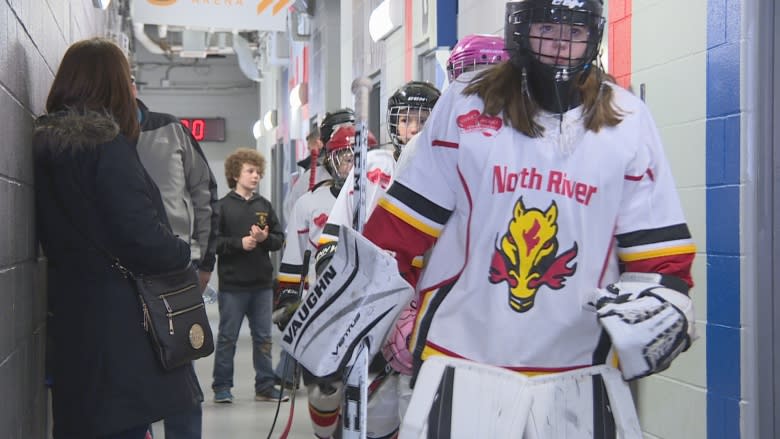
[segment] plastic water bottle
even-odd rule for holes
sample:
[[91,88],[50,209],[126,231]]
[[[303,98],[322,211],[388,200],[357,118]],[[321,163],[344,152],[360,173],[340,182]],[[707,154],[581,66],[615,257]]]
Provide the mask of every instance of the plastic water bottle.
[[218,301],[217,300],[218,293],[212,286],[207,284],[207,285],[203,293],[203,299],[205,304],[212,304]]

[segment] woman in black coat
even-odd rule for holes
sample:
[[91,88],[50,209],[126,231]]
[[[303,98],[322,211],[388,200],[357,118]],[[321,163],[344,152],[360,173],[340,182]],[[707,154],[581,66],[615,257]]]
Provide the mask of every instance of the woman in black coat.
[[54,438],[143,438],[147,425],[164,417],[193,410],[203,397],[191,364],[168,372],[161,367],[142,325],[142,314],[135,288],[98,248],[103,247],[134,273],[153,274],[184,268],[190,261],[189,245],[171,234],[158,190],[143,169],[134,147],[139,130],[128,62],[120,49],[108,40],[92,39],[74,43],[65,54],[47,99],[46,114],[36,121],[34,137],[36,213],[39,238],[48,260],[48,296],[50,349],[47,353],[53,381]]

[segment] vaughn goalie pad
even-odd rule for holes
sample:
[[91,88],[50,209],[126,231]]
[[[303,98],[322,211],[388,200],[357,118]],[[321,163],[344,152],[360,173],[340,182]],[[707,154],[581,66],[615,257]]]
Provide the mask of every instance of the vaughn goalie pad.
[[386,335],[399,314],[413,295],[413,288],[399,275],[396,260],[387,252],[376,246],[351,228],[341,227],[338,247],[332,259],[319,275],[316,284],[310,290],[283,331],[281,346],[314,376],[325,378],[332,377],[340,378],[355,349],[365,337],[371,358],[379,351]]
[[478,437],[532,439],[591,439],[598,436],[594,424],[594,377],[601,378],[608,397],[617,437],[623,439],[640,439],[642,434],[628,385],[622,379],[619,371],[608,366],[596,366],[567,372],[530,377],[501,368],[448,357],[431,357],[424,362],[418,376],[409,407],[402,422],[399,439],[422,439],[448,437],[453,439]]

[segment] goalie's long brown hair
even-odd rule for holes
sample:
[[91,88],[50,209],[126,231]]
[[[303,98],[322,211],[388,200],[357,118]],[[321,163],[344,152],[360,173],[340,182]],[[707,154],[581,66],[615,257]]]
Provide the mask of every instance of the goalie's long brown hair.
[[[509,61],[478,73],[464,90],[465,95],[477,95],[484,101],[484,113],[495,116],[502,112],[504,122],[529,137],[542,137],[544,128],[534,120],[541,108],[532,98],[527,88],[527,80],[523,78],[523,73]],[[585,74],[588,75],[579,86],[585,118],[584,122],[586,129],[595,132],[606,126],[615,126],[622,121],[623,112],[613,104],[613,89],[603,82],[616,82],[613,78],[596,66],[592,66]],[[581,81],[578,76],[574,81]]]

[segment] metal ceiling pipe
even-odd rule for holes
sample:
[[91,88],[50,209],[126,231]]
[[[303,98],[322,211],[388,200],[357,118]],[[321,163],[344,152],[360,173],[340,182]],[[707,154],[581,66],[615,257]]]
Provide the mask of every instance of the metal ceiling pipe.
[[144,23],[133,23],[134,31],[134,35],[137,40],[151,53],[160,55],[164,55],[165,51],[145,33],[144,27]]

